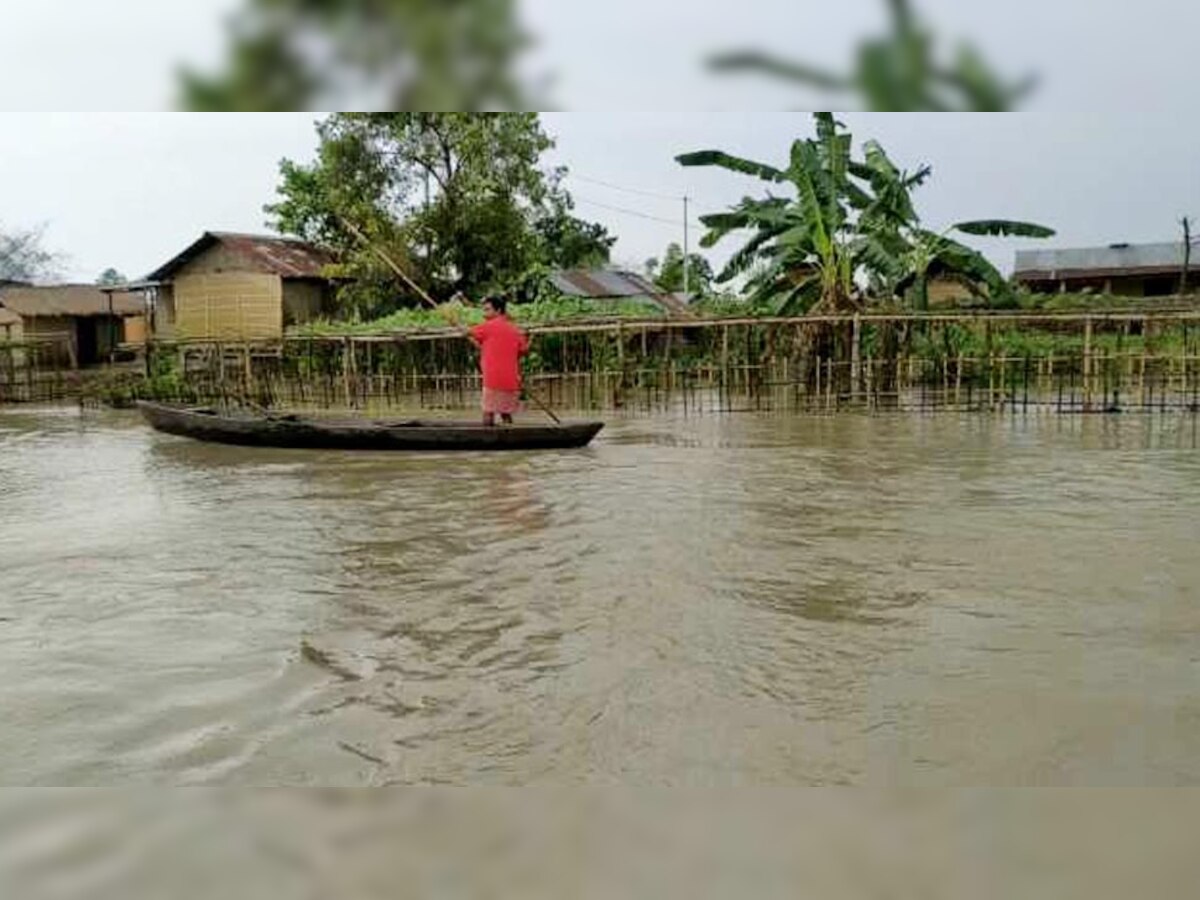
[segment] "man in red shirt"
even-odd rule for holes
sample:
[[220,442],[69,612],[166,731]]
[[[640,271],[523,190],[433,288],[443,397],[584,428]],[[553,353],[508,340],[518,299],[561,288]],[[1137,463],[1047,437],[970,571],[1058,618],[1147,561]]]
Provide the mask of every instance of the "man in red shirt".
[[520,357],[529,351],[528,337],[506,316],[507,304],[503,298],[489,297],[483,301],[484,323],[469,330],[469,337],[480,349],[483,386],[483,422],[485,426],[494,426],[497,414],[505,424],[512,424],[514,413],[520,409],[521,374],[520,369]]

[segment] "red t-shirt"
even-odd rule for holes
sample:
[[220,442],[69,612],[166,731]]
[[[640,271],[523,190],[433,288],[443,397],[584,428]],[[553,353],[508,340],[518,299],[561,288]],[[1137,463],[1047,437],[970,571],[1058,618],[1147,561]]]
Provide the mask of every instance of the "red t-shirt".
[[516,391],[520,389],[521,383],[519,363],[520,356],[528,350],[528,340],[525,334],[505,316],[498,316],[472,329],[471,333],[481,346],[481,365],[484,387],[495,390]]

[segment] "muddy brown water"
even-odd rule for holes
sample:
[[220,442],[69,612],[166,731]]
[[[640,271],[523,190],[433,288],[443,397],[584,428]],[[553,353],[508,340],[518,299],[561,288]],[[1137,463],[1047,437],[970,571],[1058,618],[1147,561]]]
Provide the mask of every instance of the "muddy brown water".
[[1200,450],[1196,417],[894,416],[660,418],[615,420],[588,451],[493,455],[397,455],[258,450],[210,446],[152,433],[133,414],[28,408],[0,411],[0,780],[5,785],[252,784],[1043,785],[1200,783]]

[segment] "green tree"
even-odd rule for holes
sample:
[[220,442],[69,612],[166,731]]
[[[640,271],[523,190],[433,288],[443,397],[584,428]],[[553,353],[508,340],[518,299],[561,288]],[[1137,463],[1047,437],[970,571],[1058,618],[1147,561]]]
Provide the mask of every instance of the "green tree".
[[789,61],[760,51],[743,51],[721,54],[710,61],[717,71],[761,73],[816,89],[831,95],[859,94],[868,109],[879,111],[968,111],[991,112],[1011,110],[1034,89],[1036,79],[1008,80],[993,69],[974,47],[963,43],[952,58],[944,60],[932,29],[913,11],[911,0],[887,0],[891,18],[891,31],[884,36],[866,41],[860,47],[853,71],[845,75],[800,62]]
[[860,286],[864,281],[881,294],[890,295],[909,277],[917,284],[916,305],[923,307],[928,274],[933,264],[995,294],[1007,291],[1007,283],[984,255],[948,237],[951,230],[972,234],[1012,234],[1042,238],[1055,232],[1042,226],[1004,220],[984,220],[960,223],[938,235],[923,228],[911,194],[931,176],[928,166],[910,174],[897,168],[877,142],[867,142],[862,159],[852,157],[853,139],[830,113],[816,113],[817,138],[798,140],[792,145],[790,164],[784,169],[710,150],[677,157],[684,166],[717,166],[791,188],[795,198],[768,195],[764,200],[747,197],[731,211],[702,217],[709,230],[700,243],[709,248],[735,231],[750,230],[753,234],[716,278],[722,285],[753,271],[747,284],[753,299],[787,313],[803,311],[849,312],[865,305]]
[[207,74],[188,69],[180,74],[180,106],[197,111],[270,111],[359,108],[458,110],[514,109],[536,107],[525,95],[513,69],[520,55],[530,43],[519,22],[514,0],[317,0],[247,0],[231,24],[227,56],[220,71]]
[[[661,263],[656,259],[647,260],[648,273],[659,289],[668,293],[684,291],[684,254],[680,245],[673,242],[668,245]],[[688,257],[688,292],[698,296],[705,296],[710,293],[713,281],[713,271],[710,263],[701,253],[690,253]]]
[[561,269],[602,267],[610,262],[612,248],[618,240],[603,225],[578,218],[572,214],[573,204],[568,194],[557,188],[552,194],[545,211],[536,218],[534,226],[540,242],[540,258],[542,263],[548,267]]
[[278,202],[266,207],[276,229],[339,249],[344,261],[337,273],[353,281],[344,293],[352,309],[362,315],[377,315],[396,303],[395,277],[380,260],[379,249],[398,261],[432,296],[447,298],[460,291],[470,295],[525,286],[537,268],[605,257],[613,241],[603,229],[570,216],[571,198],[560,186],[563,170],[546,171],[540,159],[554,145],[534,113],[338,113],[318,125],[320,144],[316,161],[309,166],[283,161]]
[[60,256],[44,248],[44,228],[0,230],[0,281],[21,282],[31,283],[57,278]]
[[124,285],[128,283],[126,276],[114,268],[109,267],[96,279],[96,284],[100,286],[113,286]]

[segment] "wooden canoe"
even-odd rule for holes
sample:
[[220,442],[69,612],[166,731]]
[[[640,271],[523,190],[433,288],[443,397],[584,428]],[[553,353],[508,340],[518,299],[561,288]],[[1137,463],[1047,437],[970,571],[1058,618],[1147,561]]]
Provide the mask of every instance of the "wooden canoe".
[[580,448],[590,443],[603,427],[601,422],[524,425],[485,427],[481,423],[413,420],[401,421],[327,420],[291,415],[223,413],[213,408],[180,406],[140,401],[137,405],[146,421],[157,431],[207,442],[247,446],[318,449],[408,451],[503,451]]

